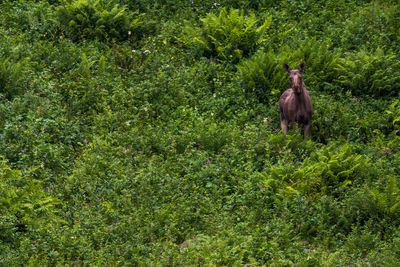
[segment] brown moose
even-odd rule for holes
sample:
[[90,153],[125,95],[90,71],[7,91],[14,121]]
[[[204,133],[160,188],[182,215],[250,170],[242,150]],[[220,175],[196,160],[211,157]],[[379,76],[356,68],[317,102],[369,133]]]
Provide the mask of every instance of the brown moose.
[[291,84],[291,88],[287,89],[281,96],[279,101],[280,111],[280,116],[281,128],[285,136],[288,131],[289,125],[294,122],[299,124],[303,133],[305,138],[309,137],[311,133],[312,118],[313,112],[312,102],[308,92],[302,79],[302,73],[304,72],[305,64],[306,63],[302,63],[298,69],[291,70],[288,64],[283,64],[283,69],[288,73],[290,80]]

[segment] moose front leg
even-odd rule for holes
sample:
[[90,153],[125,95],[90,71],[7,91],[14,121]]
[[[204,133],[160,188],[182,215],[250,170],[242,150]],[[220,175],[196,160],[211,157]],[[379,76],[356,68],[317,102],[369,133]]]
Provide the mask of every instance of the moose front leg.
[[307,139],[310,137],[311,133],[311,124],[312,126],[311,122],[306,123],[308,124],[304,124],[304,138]]
[[286,135],[288,131],[288,121],[286,120],[281,120],[281,128],[284,135]]

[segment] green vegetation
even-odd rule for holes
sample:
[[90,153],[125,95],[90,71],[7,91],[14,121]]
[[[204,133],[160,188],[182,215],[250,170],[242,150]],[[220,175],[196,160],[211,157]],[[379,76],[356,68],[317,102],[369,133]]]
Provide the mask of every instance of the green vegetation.
[[273,17],[269,16],[262,24],[257,20],[255,13],[251,12],[246,16],[243,10],[233,9],[228,10],[225,8],[221,8],[218,15],[210,13],[204,18],[201,19],[201,27],[197,28],[187,24],[181,35],[181,40],[186,46],[196,48],[200,50],[199,54],[203,54],[210,58],[218,58],[224,61],[231,62],[236,62],[242,58],[247,56],[255,51],[257,47],[266,41],[263,36],[271,23]]
[[[0,266],[264,266],[396,266],[400,264],[400,5],[397,1],[362,0],[292,1],[193,1],[55,0],[17,1],[5,0],[0,3],[0,183]],[[304,61],[306,65],[304,79],[312,97],[315,110],[311,140],[304,140],[294,128],[284,139],[279,129],[278,98],[289,83],[281,65],[286,62],[294,67]]]

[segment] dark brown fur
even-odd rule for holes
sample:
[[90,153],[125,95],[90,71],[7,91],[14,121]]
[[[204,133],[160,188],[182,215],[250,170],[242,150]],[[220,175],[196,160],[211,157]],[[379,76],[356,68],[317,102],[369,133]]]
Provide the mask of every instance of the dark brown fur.
[[309,137],[311,133],[312,118],[313,112],[312,102],[308,92],[305,86],[301,76],[304,70],[305,66],[303,62],[298,69],[291,70],[288,64],[283,65],[284,70],[288,73],[291,81],[291,88],[287,89],[281,96],[279,101],[280,111],[280,115],[281,127],[284,134],[288,132],[289,125],[292,123],[297,123],[301,125],[303,132],[305,138]]

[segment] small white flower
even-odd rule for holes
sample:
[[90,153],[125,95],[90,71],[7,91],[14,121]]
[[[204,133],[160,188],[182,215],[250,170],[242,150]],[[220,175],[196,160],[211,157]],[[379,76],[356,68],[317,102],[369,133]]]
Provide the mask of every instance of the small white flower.
[[150,54],[151,52],[149,50],[145,50],[143,53],[146,55]]
[[132,51],[132,53],[136,53],[137,52],[134,48]]
[[131,31],[128,31],[128,35],[131,35]]

